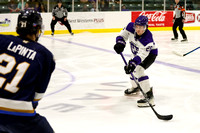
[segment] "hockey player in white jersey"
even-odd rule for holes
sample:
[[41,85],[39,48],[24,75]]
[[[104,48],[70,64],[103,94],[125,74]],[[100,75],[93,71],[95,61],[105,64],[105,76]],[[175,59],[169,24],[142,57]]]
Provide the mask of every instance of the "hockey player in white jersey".
[[[130,44],[130,46],[132,53],[131,58],[128,63],[128,65],[124,67],[125,72],[130,75],[132,87],[124,91],[125,94],[128,95],[135,93],[139,91],[139,86],[142,89],[149,99],[150,103],[154,106],[154,98],[152,88],[150,85],[149,79],[148,75],[145,74],[145,70],[154,62],[158,54],[158,50],[153,39],[152,33],[148,30],[148,18],[145,16],[140,15],[136,20],[135,23],[131,22],[120,32],[119,36],[116,37],[116,44],[114,45],[114,49],[118,55],[119,54],[124,50],[127,40]],[[149,107],[149,105],[145,99],[141,99],[137,101],[138,107]],[[136,82],[131,76],[131,72],[136,78]]]

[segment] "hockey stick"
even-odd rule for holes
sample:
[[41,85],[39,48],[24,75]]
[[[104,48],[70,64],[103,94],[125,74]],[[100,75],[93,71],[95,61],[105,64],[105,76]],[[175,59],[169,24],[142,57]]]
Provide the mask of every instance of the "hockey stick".
[[[144,92],[141,88],[142,87],[138,87],[139,89],[142,93],[145,99],[148,103],[151,108],[156,115],[158,119],[165,120],[171,120],[173,117],[173,115],[161,115],[156,112],[156,111],[153,107],[153,106],[149,101],[149,100]],[[122,53],[120,53],[121,56],[126,66],[127,65],[128,65]],[[135,78],[132,72],[131,74],[132,77],[135,81]]]
[[175,51],[173,51],[173,53],[179,56],[183,56],[182,57],[187,55],[195,51],[200,48],[200,47],[198,47],[184,54],[181,54]]
[[200,47],[198,47],[182,55],[185,56],[189,54],[200,48]]

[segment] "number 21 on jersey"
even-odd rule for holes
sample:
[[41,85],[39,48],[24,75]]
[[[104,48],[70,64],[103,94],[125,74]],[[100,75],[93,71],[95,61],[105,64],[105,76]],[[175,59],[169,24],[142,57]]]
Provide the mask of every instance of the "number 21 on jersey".
[[[12,77],[12,79],[10,83],[9,84],[7,80],[5,77],[1,77],[0,75],[0,89],[3,89],[12,93],[15,93],[21,88],[17,87],[19,83],[28,69],[30,65],[29,63],[25,62],[19,63],[19,65],[16,61],[15,57],[13,56],[11,56],[5,53],[2,54],[0,54],[0,63],[3,63],[3,61],[7,63],[7,65],[6,66],[0,65],[0,72],[3,76],[4,75],[11,73],[15,68],[17,70],[16,74]],[[2,88],[5,82],[5,84],[6,84],[4,88]]]

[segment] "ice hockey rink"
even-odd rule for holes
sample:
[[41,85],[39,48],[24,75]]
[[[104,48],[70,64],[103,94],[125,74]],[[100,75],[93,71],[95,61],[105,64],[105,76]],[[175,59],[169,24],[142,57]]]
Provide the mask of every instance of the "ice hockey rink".
[[[179,42],[182,38],[179,32],[179,41],[175,42],[170,41],[173,36],[172,31],[152,31],[156,44],[159,50],[159,54],[155,63],[145,72],[149,75],[151,84],[153,86],[156,106],[153,108],[161,115],[168,115],[173,114],[173,119],[169,121],[159,120],[153,112],[151,108],[137,108],[137,102],[142,96],[141,94],[130,96],[124,96],[124,90],[130,87],[129,76],[125,74],[123,69],[124,65],[122,58],[114,52],[113,47],[115,43],[115,39],[118,33],[87,33],[87,32],[76,34],[73,37],[68,34],[62,35],[56,35],[53,37],[49,35],[45,35],[41,37],[39,42],[48,48],[55,55],[56,67],[45,95],[38,105],[37,112],[46,117],[54,129],[56,133],[135,133],[199,133],[200,129],[200,107],[199,103],[200,99],[200,48],[184,57],[177,56],[175,53],[184,54],[195,48],[200,46],[200,31],[185,31],[189,41],[186,43]],[[128,44],[124,52],[125,57],[128,62],[130,56],[130,49]]]

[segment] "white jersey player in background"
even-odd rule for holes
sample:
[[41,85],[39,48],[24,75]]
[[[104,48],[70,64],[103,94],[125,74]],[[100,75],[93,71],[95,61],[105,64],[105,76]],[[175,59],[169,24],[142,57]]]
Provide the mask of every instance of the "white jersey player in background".
[[[119,54],[123,51],[126,45],[126,41],[128,40],[130,44],[130,46],[132,53],[131,58],[128,63],[128,65],[124,67],[126,74],[131,74],[133,71],[133,75],[136,77],[136,81],[130,76],[132,86],[130,89],[126,89],[124,93],[127,95],[129,95],[138,91],[140,86],[149,99],[149,101],[154,107],[154,98],[152,88],[150,85],[149,79],[148,75],[145,74],[145,70],[154,62],[157,56],[158,52],[157,48],[153,39],[152,33],[148,30],[148,18],[145,16],[140,16],[136,19],[135,23],[131,22],[121,31],[119,35],[116,39],[116,43],[114,47],[114,50]],[[149,105],[145,99],[142,99],[137,101],[138,105],[138,107],[148,107]]]

